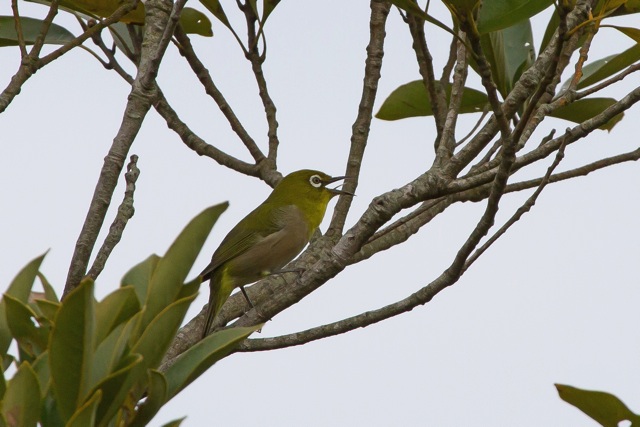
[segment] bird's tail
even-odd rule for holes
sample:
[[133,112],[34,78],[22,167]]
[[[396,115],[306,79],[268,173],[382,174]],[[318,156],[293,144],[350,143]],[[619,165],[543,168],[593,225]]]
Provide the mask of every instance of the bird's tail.
[[206,322],[202,334],[202,338],[206,337],[210,331],[215,318],[233,290],[233,286],[229,278],[224,269],[220,269],[213,272],[210,279],[209,285],[210,289],[210,293],[206,316]]

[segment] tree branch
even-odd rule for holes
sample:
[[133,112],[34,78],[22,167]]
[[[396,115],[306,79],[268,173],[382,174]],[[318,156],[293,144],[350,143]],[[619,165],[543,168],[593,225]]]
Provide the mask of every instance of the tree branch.
[[[373,112],[373,107],[377,93],[384,53],[384,43],[386,35],[385,27],[391,4],[382,1],[374,0],[370,2],[371,11],[370,20],[370,35],[365,63],[362,93],[358,109],[358,114],[352,126],[351,142],[345,175],[350,178],[344,184],[345,190],[355,193],[357,187],[364,154],[368,140]],[[347,214],[352,202],[352,197],[340,196],[326,235],[335,238],[342,234]]]
[[223,115],[224,115],[232,129],[240,139],[254,159],[257,165],[266,158],[253,139],[246,130],[235,114],[233,110],[215,84],[209,72],[197,56],[189,38],[179,26],[176,30],[176,36],[181,52],[196,75],[205,89],[205,92],[215,101]]
[[116,217],[111,226],[108,234],[94,261],[92,266],[87,275],[95,281],[104,268],[105,264],[111,253],[120,240],[129,219],[133,217],[135,211],[133,198],[135,190],[135,184],[141,171],[137,168],[138,155],[132,155],[125,174],[126,187],[123,200],[118,209]]
[[[120,173],[124,165],[124,161],[146,115],[157,95],[153,82],[158,71],[159,61],[163,54],[170,39],[165,34],[172,31],[177,20],[171,19],[170,14],[172,9],[170,0],[150,0],[145,3],[146,13],[144,39],[142,45],[142,53],[137,75],[132,86],[120,128],[105,159],[84,224],[76,244],[65,286],[63,297],[75,288],[85,274],[90,256],[105,218]],[[181,7],[176,4],[172,13],[180,13]],[[177,3],[185,3],[179,0]]]

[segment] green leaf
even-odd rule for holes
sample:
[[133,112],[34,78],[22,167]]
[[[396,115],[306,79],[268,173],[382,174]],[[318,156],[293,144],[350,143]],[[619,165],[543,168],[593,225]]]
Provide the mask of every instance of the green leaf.
[[609,25],[603,25],[600,27],[608,27],[613,28],[621,32],[626,35],[637,43],[640,43],[640,29],[631,27],[624,27]]
[[[391,93],[383,103],[375,117],[384,120],[397,120],[411,117],[426,116],[434,115],[431,106],[427,91],[421,79],[400,86]],[[485,94],[477,90],[465,87],[462,99],[462,103],[460,113],[468,113],[481,112],[488,104],[488,98]],[[446,84],[445,91],[449,100],[451,89],[451,84]]]
[[195,34],[207,37],[212,37],[213,35],[211,22],[208,17],[201,12],[193,8],[185,7],[182,12],[180,18],[180,23],[186,34]]
[[156,316],[144,331],[133,347],[131,351],[140,354],[144,357],[144,365],[145,369],[156,368],[160,363],[171,343],[186,314],[191,302],[195,299],[195,295],[193,295],[174,302],[168,306]]
[[184,284],[181,288],[179,293],[177,299],[185,298],[197,294],[202,282],[201,278],[202,277],[198,276],[188,283]]
[[38,357],[32,364],[32,366],[35,372],[39,382],[41,391],[41,398],[43,398],[47,395],[50,384],[50,379],[49,356],[48,352],[42,352]]
[[277,5],[279,4],[281,0],[264,0],[263,4],[263,8],[262,23],[264,24]]
[[2,414],[8,425],[12,426],[29,427],[31,426],[36,427],[39,418],[40,398],[40,386],[36,375],[33,369],[29,363],[23,362],[13,377],[8,383],[4,397],[1,403],[2,410]]
[[[121,6],[127,2],[127,0],[60,0],[58,5],[62,8],[78,12],[94,17],[101,18],[105,18],[111,15]],[[145,10],[143,2],[140,1],[135,9],[128,13],[120,19],[120,22],[143,25],[145,18]]]
[[[568,105],[557,109],[548,115],[550,116],[563,119],[577,123],[581,123],[592,118],[601,113],[616,102],[616,100],[612,98],[584,98]],[[620,113],[603,125],[598,129],[610,131],[623,117],[625,113]]]
[[50,352],[49,356],[53,391],[58,403],[60,414],[64,420],[68,421],[85,399],[88,391],[94,345],[95,329],[95,302],[93,294],[94,285],[91,280],[83,280],[79,286],[67,295],[58,312],[50,339]]
[[164,376],[161,372],[154,370],[149,370],[149,379],[147,391],[147,397],[143,403],[140,406],[133,421],[129,427],[141,427],[146,426],[157,413],[167,400],[167,382]]
[[135,324],[135,319],[130,320],[115,327],[111,332],[97,347],[94,352],[91,374],[89,382],[89,386],[92,388],[101,381],[113,372],[117,370],[128,353],[128,344],[131,332]]
[[[15,277],[7,289],[6,294],[9,295],[26,304],[28,299],[40,266],[46,254],[46,253],[29,262]],[[5,356],[13,338],[7,322],[5,300],[0,301],[0,355]]]
[[162,427],[179,427],[186,417],[184,417],[179,419],[171,421],[163,425]]
[[489,1],[484,1],[478,16],[478,31],[483,34],[508,28],[513,26],[521,21],[529,19],[553,4],[553,0],[493,0]]
[[34,323],[36,315],[29,307],[11,296],[5,294],[4,299],[6,306],[7,321],[12,334],[17,341],[21,349],[28,354],[33,359],[41,353],[47,348],[48,330],[37,328]]
[[148,285],[145,310],[143,311],[137,335],[139,336],[154,318],[169,305],[175,301],[194,262],[218,217],[227,209],[229,203],[224,203],[206,209],[192,220],[188,224],[172,244],[165,255],[160,259]]
[[228,28],[230,29],[232,28],[224,11],[219,1],[220,0],[200,0],[201,3],[222,23]]
[[583,76],[578,85],[578,89],[584,88],[601,81],[624,69],[630,65],[636,62],[640,59],[640,44],[636,44],[636,45],[619,54],[610,56],[586,65],[583,69]]
[[66,425],[66,427],[81,427],[94,426],[96,419],[96,411],[101,400],[102,394],[101,390],[97,390],[75,413]]
[[[519,76],[531,66],[535,58],[533,38],[530,20],[525,20],[505,29],[481,36],[481,44],[491,68],[493,79],[502,97],[506,98],[512,89]],[[476,62],[472,60],[471,65],[477,70]]]
[[605,392],[585,390],[566,385],[558,384],[554,384],[557,390],[561,399],[579,409],[587,415],[605,427],[617,427],[621,421],[629,420],[635,423],[640,422],[640,417],[629,410],[623,402],[613,395]]
[[118,289],[107,296],[100,302],[96,305],[96,343],[100,343],[116,326],[128,320],[140,311],[140,305],[133,286],[125,286]]
[[24,303],[27,303],[36,277],[37,277],[40,266],[46,254],[46,253],[33,260],[23,268],[13,280],[5,293]]
[[35,302],[37,305],[44,318],[50,322],[54,322],[53,321],[61,304],[46,300],[36,299]]
[[156,254],[150,256],[145,260],[135,266],[127,272],[121,281],[121,287],[129,286],[133,286],[137,297],[141,306],[145,305],[148,292],[148,286],[152,276],[161,258]]
[[46,300],[55,303],[59,303],[60,301],[53,287],[42,273],[38,272],[37,276],[40,280],[44,290]]
[[[0,47],[11,46],[18,46],[18,35],[15,28],[15,21],[13,16],[0,16]],[[25,17],[21,17],[20,21],[25,44],[30,45],[34,44],[36,39],[42,30],[43,20]],[[73,34],[64,28],[56,24],[51,24],[44,41],[45,44],[55,44],[59,45],[67,43],[71,41],[75,38]]]
[[104,396],[97,409],[96,415],[97,425],[102,426],[109,425],[112,419],[130,397],[131,388],[144,377],[144,370],[142,369],[143,359],[141,355],[137,354],[129,354],[122,359],[116,370],[95,386],[93,390],[102,390]]
[[245,339],[253,332],[261,328],[263,324],[250,327],[242,327],[226,329],[211,334],[186,351],[177,359],[175,363],[168,368],[165,374],[168,385],[168,398],[170,399],[196,379],[204,372],[215,363],[225,357],[233,351],[239,343]]

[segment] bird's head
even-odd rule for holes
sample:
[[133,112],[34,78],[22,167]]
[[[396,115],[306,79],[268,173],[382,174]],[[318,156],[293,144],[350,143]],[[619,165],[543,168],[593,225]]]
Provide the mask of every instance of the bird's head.
[[337,177],[332,177],[320,171],[314,170],[300,170],[286,175],[275,188],[270,197],[270,201],[277,204],[294,204],[300,208],[305,214],[313,216],[314,222],[321,222],[323,217],[328,203],[334,196],[342,194],[347,195],[353,195],[353,193],[335,188],[330,188],[327,186],[347,178],[343,176]]

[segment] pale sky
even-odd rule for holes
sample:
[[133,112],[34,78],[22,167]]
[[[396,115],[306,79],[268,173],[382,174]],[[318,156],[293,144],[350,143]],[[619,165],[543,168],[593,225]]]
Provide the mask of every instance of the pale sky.
[[[183,426],[423,426],[589,426],[597,424],[558,397],[554,382],[617,394],[634,412],[640,412],[640,342],[638,335],[640,292],[637,268],[640,250],[638,166],[629,162],[579,179],[548,186],[533,209],[456,283],[425,306],[373,326],[290,349],[233,356],[221,361],[168,404],[151,423],[153,427],[186,415]],[[119,126],[129,88],[114,72],[109,72],[85,52],[77,49],[35,74],[0,118],[0,198],[3,207],[0,225],[0,282],[3,289],[27,262],[50,249],[41,270],[61,293],[71,256],[104,157]],[[279,170],[285,173],[304,168],[317,168],[335,176],[344,172],[352,123],[357,113],[368,33],[369,3],[361,2],[282,2],[267,22],[268,56],[265,71],[278,112],[280,147]],[[99,298],[114,290],[125,271],[152,253],[163,254],[182,227],[204,208],[227,200],[232,204],[216,225],[192,273],[197,275],[228,230],[269,194],[269,187],[255,179],[241,176],[189,151],[156,113],[151,110],[132,149],[141,171],[135,196],[136,213],[97,283]],[[445,269],[483,211],[485,203],[455,205],[408,242],[347,269],[315,293],[273,319],[263,330],[264,337],[299,331],[396,302],[429,283]],[[347,225],[355,223],[373,197],[405,183],[432,165],[434,127],[430,117],[391,122],[374,121],[357,194]],[[192,37],[196,49],[250,134],[266,149],[266,124],[250,69],[226,28],[214,21],[214,38]],[[171,45],[158,75],[160,86],[183,120],[205,140],[245,160],[251,159],[177,51]],[[394,88],[419,77],[407,30],[396,11],[390,12],[383,69],[376,109]],[[598,131],[568,149],[560,170],[637,148],[637,105],[611,133]],[[611,29],[602,29],[589,56],[592,60],[623,50],[632,44]],[[4,88],[19,65],[18,48],[1,48],[0,79]],[[428,39],[440,73],[450,37],[430,26]],[[496,222],[501,225],[528,196],[531,192],[506,196]],[[572,123],[550,120],[532,138],[533,145],[554,126],[560,133]],[[42,6],[20,2],[24,16],[41,17],[47,12]],[[638,75],[631,75],[620,89],[607,93],[619,97],[637,85]],[[189,314],[197,314],[209,296],[205,285]],[[544,172],[551,158],[534,171],[516,175],[518,180]],[[477,117],[464,117],[458,135],[464,135]],[[535,18],[536,44],[548,18]],[[62,16],[56,21],[79,33],[73,20]],[[8,1],[0,5],[1,15],[11,14]],[[114,197],[116,207],[122,197],[122,184]],[[468,85],[481,88],[474,75]],[[638,25],[629,17],[621,25]]]

